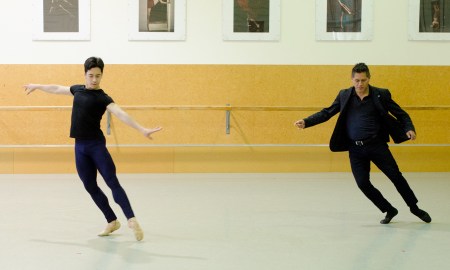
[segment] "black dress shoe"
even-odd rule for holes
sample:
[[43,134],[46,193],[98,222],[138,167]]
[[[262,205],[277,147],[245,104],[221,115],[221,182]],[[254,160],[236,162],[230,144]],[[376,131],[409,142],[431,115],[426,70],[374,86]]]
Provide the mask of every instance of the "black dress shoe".
[[430,216],[426,211],[419,209],[415,210],[411,210],[411,213],[415,215],[421,219],[423,221],[427,223],[430,223],[432,220]]
[[390,222],[394,216],[395,217],[398,213],[398,210],[395,208],[390,209],[392,210],[388,210],[386,215],[384,219],[379,222],[382,224],[386,224],[390,223]]

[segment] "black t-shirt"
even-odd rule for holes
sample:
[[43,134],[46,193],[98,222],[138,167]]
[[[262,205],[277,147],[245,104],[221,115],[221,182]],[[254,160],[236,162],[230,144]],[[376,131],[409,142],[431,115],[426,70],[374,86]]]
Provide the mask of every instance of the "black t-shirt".
[[71,121],[70,137],[78,139],[104,139],[104,136],[100,126],[101,119],[106,110],[106,108],[110,103],[114,103],[113,99],[106,94],[103,90],[87,90],[84,85],[74,85],[70,87],[70,91],[74,96]]

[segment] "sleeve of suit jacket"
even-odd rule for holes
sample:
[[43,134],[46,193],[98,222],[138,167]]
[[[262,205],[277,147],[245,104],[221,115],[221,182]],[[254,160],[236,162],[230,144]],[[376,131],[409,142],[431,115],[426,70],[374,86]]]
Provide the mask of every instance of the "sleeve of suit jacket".
[[405,111],[392,99],[391,94],[386,88],[383,92],[382,98],[383,98],[382,102],[385,107],[389,113],[391,113],[400,123],[405,133],[411,130],[415,131],[415,128],[411,119],[408,113]]
[[340,110],[341,105],[340,102],[339,93],[338,95],[334,101],[329,107],[325,108],[318,112],[313,114],[308,117],[304,119],[305,123],[305,128],[311,127],[322,123],[327,121],[332,117],[337,114]]

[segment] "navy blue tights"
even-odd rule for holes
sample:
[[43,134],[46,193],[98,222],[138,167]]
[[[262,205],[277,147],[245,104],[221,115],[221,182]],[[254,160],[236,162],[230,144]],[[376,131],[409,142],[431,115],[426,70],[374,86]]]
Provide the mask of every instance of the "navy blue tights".
[[81,140],[77,139],[75,143],[75,155],[77,172],[83,183],[85,188],[104,215],[108,223],[118,219],[109,204],[107,197],[99,187],[97,183],[97,171],[99,172],[112,192],[114,200],[122,209],[127,219],[134,217],[134,214],[127,196],[124,190],[121,186],[116,175],[116,168],[111,156],[106,147],[105,141],[101,140]]

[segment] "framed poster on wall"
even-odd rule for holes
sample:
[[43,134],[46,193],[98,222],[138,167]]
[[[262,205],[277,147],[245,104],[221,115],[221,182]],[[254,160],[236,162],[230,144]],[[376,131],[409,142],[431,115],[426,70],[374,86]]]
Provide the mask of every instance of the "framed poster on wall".
[[33,29],[32,38],[34,40],[90,40],[90,0],[32,0],[32,9],[33,13],[32,22]]
[[280,0],[223,0],[223,40],[280,40]]
[[450,0],[409,0],[409,40],[450,40],[450,21],[445,20],[450,18]]
[[129,40],[185,40],[186,36],[186,0],[128,0],[128,9],[129,14],[128,18],[129,30]]
[[371,40],[373,36],[373,0],[316,0],[316,40]]

